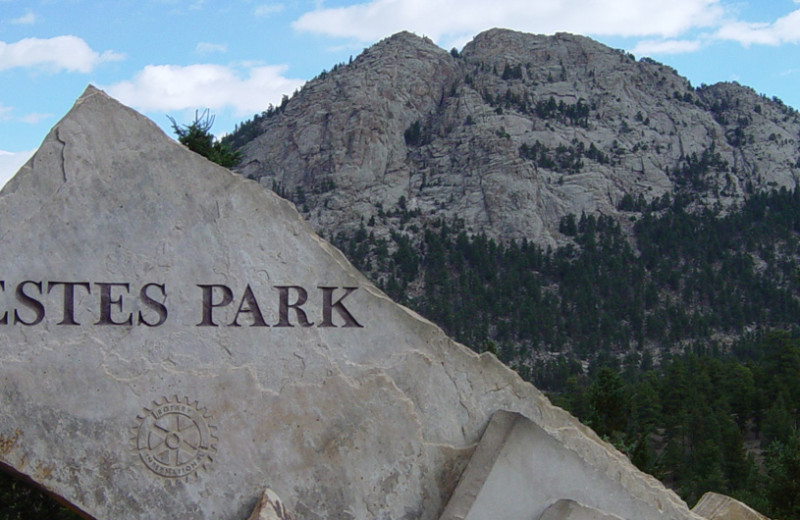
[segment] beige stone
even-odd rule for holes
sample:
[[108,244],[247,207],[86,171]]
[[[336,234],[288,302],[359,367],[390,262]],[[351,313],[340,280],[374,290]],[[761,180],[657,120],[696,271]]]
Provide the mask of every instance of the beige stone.
[[768,518],[754,510],[745,504],[728,496],[713,492],[706,492],[692,509],[693,512],[709,520],[769,520]]

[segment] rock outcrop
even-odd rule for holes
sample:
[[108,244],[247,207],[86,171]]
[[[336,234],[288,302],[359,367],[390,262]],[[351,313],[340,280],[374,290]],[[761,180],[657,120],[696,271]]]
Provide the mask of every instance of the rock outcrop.
[[[268,487],[298,519],[438,519],[494,413],[504,410],[517,414],[579,467],[668,520],[696,518],[675,494],[636,468],[624,456],[487,353],[480,356],[449,339],[439,328],[389,299],[351,266],[341,253],[316,235],[290,204],[251,181],[208,162],[165,136],[152,122],[90,87],[46,138],[37,152],[0,193],[0,332],[0,460],[96,519],[206,518],[229,520],[247,518]],[[583,504],[596,508],[591,494],[580,497]],[[552,478],[550,468],[539,477]]]
[[543,244],[560,244],[559,222],[565,215],[598,214],[617,216],[624,226],[646,205],[659,201],[664,195],[689,197],[697,206],[726,208],[756,191],[795,186],[800,178],[800,120],[796,111],[732,82],[694,88],[672,69],[647,58],[640,60],[584,37],[563,34],[541,36],[495,29],[477,35],[460,53],[441,50],[429,40],[403,32],[372,46],[351,62],[313,80],[281,108],[259,118],[259,136],[244,147],[244,160],[238,171],[290,197],[314,227],[328,237],[374,218],[373,232],[384,236],[399,224],[423,226],[434,219],[463,220],[467,230],[503,240],[527,238]]
[[745,504],[730,497],[718,493],[710,492],[706,492],[691,511],[709,520],[769,520],[768,518],[754,510]]

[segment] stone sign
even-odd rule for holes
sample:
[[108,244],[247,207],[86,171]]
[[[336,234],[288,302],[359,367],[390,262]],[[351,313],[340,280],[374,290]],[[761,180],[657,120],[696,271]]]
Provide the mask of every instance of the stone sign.
[[[515,496],[485,494],[500,470],[522,495],[548,480],[547,497],[521,501],[524,519],[550,506],[535,501],[569,499],[632,520],[631,511],[647,510],[652,518],[694,518],[685,504],[536,390],[489,354],[480,356],[449,339],[437,326],[391,301],[302,220],[291,203],[185,149],[142,116],[91,87],[51,131],[33,157],[0,193],[0,464],[28,477],[90,517],[104,520],[174,518],[247,519],[268,490],[280,500],[280,516],[310,519],[439,519],[462,477],[482,494],[461,509],[481,505],[469,518],[484,518],[501,499],[512,510]],[[482,441],[494,413],[505,409],[522,421],[492,442]],[[492,471],[464,472],[474,453],[488,453]],[[601,497],[608,488],[642,507],[629,510]],[[516,467],[495,464],[493,454],[517,453]],[[592,483],[573,497],[576,481]],[[510,452],[502,449],[510,435],[515,439]],[[541,464],[556,465],[569,461],[559,472]]]

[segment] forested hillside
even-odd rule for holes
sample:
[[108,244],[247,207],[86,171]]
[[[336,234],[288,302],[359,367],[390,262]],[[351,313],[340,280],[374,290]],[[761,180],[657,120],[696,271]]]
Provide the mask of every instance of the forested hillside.
[[482,235],[468,235],[458,222],[437,221],[424,230],[406,226],[407,208],[378,217],[395,222],[390,240],[376,238],[370,230],[376,219],[371,219],[350,235],[342,231],[330,238],[390,296],[405,303],[444,327],[452,336],[476,349],[490,349],[536,383],[549,358],[562,352],[576,359],[588,360],[600,355],[648,350],[656,357],[699,343],[724,349],[748,331],[789,327],[800,322],[800,305],[796,275],[800,253],[800,193],[794,189],[752,196],[741,209],[725,214],[687,212],[682,200],[661,199],[632,224],[632,238],[611,218],[588,216],[563,218],[560,228],[573,242],[559,248],[544,248],[525,240],[499,243]]
[[627,454],[637,466],[659,478],[677,491],[691,506],[707,491],[715,491],[735,497],[773,518],[800,518],[800,436],[797,430],[800,381],[800,341],[796,335],[781,330],[754,335],[736,343],[730,352],[723,352],[713,346],[696,344],[693,348],[680,354],[665,356],[656,368],[648,356],[633,352],[621,360],[611,358],[597,359],[586,373],[565,371],[550,382],[558,388],[550,395],[556,403],[568,409]]

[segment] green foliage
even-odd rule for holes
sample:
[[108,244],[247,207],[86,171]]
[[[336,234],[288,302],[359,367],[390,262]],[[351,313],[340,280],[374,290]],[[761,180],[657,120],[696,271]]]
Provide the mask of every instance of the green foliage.
[[602,436],[615,436],[623,433],[626,428],[630,409],[629,396],[619,373],[609,367],[602,367],[589,389],[589,404],[590,408],[588,422],[597,433]]
[[[692,214],[685,212],[683,199],[660,199],[647,208],[634,227],[635,247],[611,217],[567,216],[561,221],[560,230],[575,242],[552,251],[525,241],[501,244],[482,234],[468,235],[459,222],[434,221],[422,233],[392,233],[390,241],[379,244],[386,252],[377,254],[378,242],[364,244],[354,261],[362,270],[370,259],[368,273],[394,297],[441,325],[452,337],[477,348],[491,338],[505,359],[515,363],[532,381],[548,390],[561,390],[569,374],[557,377],[558,386],[546,386],[538,375],[551,370],[535,353],[540,350],[565,351],[584,359],[599,352],[626,352],[650,346],[666,352],[706,341],[713,334],[740,335],[755,323],[764,328],[788,328],[800,322],[800,305],[795,277],[800,255],[800,196],[796,190],[753,196],[741,210],[721,217],[712,213]],[[405,207],[383,215],[401,227],[421,214]],[[349,253],[351,236],[342,234],[334,241]],[[418,297],[410,297],[407,290],[413,283],[422,288]],[[800,401],[799,393],[791,393],[793,400]],[[759,268],[753,257],[766,264]]]
[[[482,97],[485,102],[496,109],[510,109],[514,109],[523,114],[532,115],[544,120],[554,120],[564,124],[585,128],[589,127],[589,118],[592,107],[583,99],[579,99],[576,103],[570,104],[566,103],[562,100],[557,101],[552,96],[545,100],[534,101],[529,92],[520,93],[517,89],[507,88],[504,94],[493,95],[487,88],[482,91]],[[507,80],[523,78],[521,66],[511,67],[507,65],[502,78]]]
[[773,514],[781,518],[800,518],[800,433],[795,429],[784,441],[776,441],[772,444],[767,452],[766,464],[767,476],[766,494],[773,508]]
[[[770,345],[778,337],[783,344],[782,350],[800,350],[800,340],[784,332],[768,333],[754,341],[762,356],[746,362],[734,355],[701,351],[670,357],[656,370],[630,371],[628,380],[612,366],[604,366],[585,377],[576,378],[552,399],[557,403],[565,406],[630,456],[633,462],[643,470],[653,473],[679,492],[690,505],[707,491],[716,491],[741,499],[766,514],[785,519],[800,519],[800,436],[796,430],[797,412],[784,404],[781,395],[789,393],[789,388],[771,375]],[[758,428],[767,407],[781,409],[789,428],[771,432],[769,446],[760,454],[764,464],[756,463],[758,453],[748,452],[745,442],[766,437],[766,430]],[[589,407],[576,406],[579,402],[573,396],[589,395]],[[800,366],[785,372],[794,380],[800,379]]]
[[711,148],[704,150],[699,156],[694,152],[688,156],[684,157],[678,166],[674,169],[673,174],[678,189],[687,188],[694,192],[701,192],[706,190],[710,187],[705,176],[713,171],[724,173],[728,171],[728,164],[715,149],[713,142]]
[[216,140],[210,130],[214,121],[214,116],[207,110],[195,113],[195,119],[191,124],[182,126],[178,125],[174,118],[168,116],[172,123],[172,127],[180,142],[193,151],[224,167],[233,167],[240,161],[241,155],[238,151],[232,150],[228,145]]
[[561,144],[552,150],[537,140],[532,146],[524,142],[519,149],[519,157],[532,161],[537,167],[557,171],[563,173],[578,173],[583,169],[584,165],[583,157],[587,158],[601,164],[606,164],[610,162],[606,154],[597,149],[593,142],[587,147],[583,142],[575,140],[568,146]]
[[263,111],[259,114],[255,114],[252,118],[236,125],[233,132],[224,136],[219,142],[233,150],[239,149],[263,133],[262,127],[270,119],[283,113],[288,105],[289,97],[284,95],[280,104],[276,106],[269,104],[267,110]]
[[404,135],[405,143],[409,146],[415,147],[427,144],[427,140],[419,120],[418,120],[413,123],[405,130]]
[[502,80],[523,79],[522,68],[520,64],[513,66],[506,64],[503,71],[502,76]]
[[588,122],[590,111],[590,107],[582,98],[576,104],[567,104],[562,100],[556,102],[552,96],[545,101],[539,101],[535,104],[534,111],[535,115],[542,119],[555,119],[564,122],[568,122],[573,125],[588,128]]

